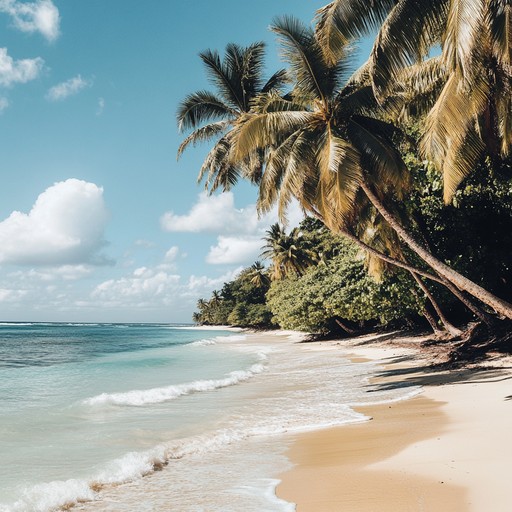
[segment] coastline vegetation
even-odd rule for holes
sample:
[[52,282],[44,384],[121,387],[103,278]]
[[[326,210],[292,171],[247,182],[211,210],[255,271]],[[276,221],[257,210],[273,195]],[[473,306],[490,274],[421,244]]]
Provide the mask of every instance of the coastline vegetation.
[[[188,146],[209,141],[212,145],[198,176],[209,192],[229,190],[242,178],[257,186],[260,214],[277,206],[282,224],[269,227],[261,250],[268,267],[257,262],[206,300],[201,298],[193,321],[204,324],[228,324],[261,328],[278,326],[324,334],[340,330],[351,334],[365,328],[430,325],[437,339],[464,341],[466,347],[484,340],[509,345],[512,310],[512,55],[512,11],[507,2],[477,0],[418,2],[336,0],[317,12],[313,29],[288,15],[273,21],[271,28],[278,38],[285,67],[266,81],[263,77],[264,44],[258,42],[246,48],[229,44],[223,58],[211,49],[199,54],[216,91],[199,91],[184,98],[177,115],[180,130],[191,131],[179,148],[179,156]],[[378,34],[368,61],[358,69],[351,69],[353,45],[376,29]],[[286,211],[294,199],[309,217],[286,233]]]

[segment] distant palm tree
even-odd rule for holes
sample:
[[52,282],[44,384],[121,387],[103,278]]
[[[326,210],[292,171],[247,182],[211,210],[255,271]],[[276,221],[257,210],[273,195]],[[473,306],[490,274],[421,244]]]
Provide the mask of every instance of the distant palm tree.
[[271,226],[263,240],[266,242],[263,248],[262,257],[272,260],[272,278],[278,280],[291,275],[303,275],[307,268],[317,263],[317,257],[314,251],[310,248],[298,229],[294,228],[288,235],[277,223]]
[[248,112],[254,99],[257,95],[277,89],[285,82],[285,74],[283,70],[276,72],[266,83],[262,77],[263,73],[264,43],[259,42],[244,48],[234,44],[227,45],[223,61],[216,51],[207,50],[199,54],[205,66],[210,80],[215,86],[216,92],[201,90],[189,95],[180,103],[177,114],[177,120],[180,131],[192,130],[179,147],[178,158],[189,145],[213,140],[214,144],[207,156],[199,172],[198,181],[206,179],[206,188],[212,192],[219,188],[227,190],[242,176],[257,182],[261,174],[261,154],[254,152],[235,164],[228,159],[232,143],[231,129],[242,114]]
[[445,280],[474,296],[508,318],[512,318],[512,305],[497,297],[457,272],[436,258],[403,227],[385,206],[390,197],[400,200],[407,192],[409,180],[408,171],[392,141],[397,129],[379,118],[381,110],[374,97],[371,87],[356,87],[350,82],[344,84],[349,77],[346,58],[332,64],[326,57],[314,33],[297,20],[287,17],[276,21],[272,28],[281,38],[283,55],[289,64],[289,74],[294,78],[294,88],[287,98],[271,93],[254,101],[254,110],[243,116],[234,132],[236,143],[232,158],[239,161],[258,150],[266,151],[266,168],[261,180],[258,206],[261,211],[269,211],[277,202],[282,215],[293,197],[297,197],[303,208],[320,217],[335,232],[358,220],[354,217],[357,194],[362,192],[404,242]]
[[256,261],[248,270],[248,277],[251,283],[258,288],[263,288],[267,287],[270,283],[270,279],[268,270],[260,261]]

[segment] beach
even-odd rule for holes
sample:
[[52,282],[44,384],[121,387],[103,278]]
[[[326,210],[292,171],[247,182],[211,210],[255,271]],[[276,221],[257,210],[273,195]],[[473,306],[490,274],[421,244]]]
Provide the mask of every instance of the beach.
[[483,366],[457,370],[430,370],[418,347],[419,339],[402,339],[398,336],[393,340],[367,345],[365,339],[337,342],[343,350],[353,351],[353,361],[378,360],[386,366],[374,381],[381,388],[414,385],[423,386],[421,395],[401,402],[355,408],[373,419],[366,423],[316,431],[296,436],[288,453],[294,468],[283,474],[276,493],[279,497],[297,504],[296,512],[332,512],[346,510],[353,512],[386,511],[402,512],[437,511],[505,512],[511,510],[509,475],[512,464],[512,446],[509,439],[512,426],[512,378],[510,358],[494,357]]
[[[68,507],[84,512],[122,512],[165,510],[184,512],[398,511],[509,511],[508,478],[512,456],[509,437],[512,425],[512,381],[509,360],[500,356],[472,369],[431,370],[431,354],[425,352],[425,336],[409,336],[398,333],[373,334],[340,340],[310,342],[307,334],[290,331],[241,332],[228,329],[192,329],[162,325],[101,325],[19,324],[4,325],[5,353],[10,355],[3,368],[4,405],[2,448],[6,462],[0,481],[0,512],[56,511]],[[61,349],[60,356],[41,365],[41,353],[20,367],[18,351],[35,350],[41,337]],[[34,426],[28,438],[26,424]],[[81,342],[87,336],[90,348]]]

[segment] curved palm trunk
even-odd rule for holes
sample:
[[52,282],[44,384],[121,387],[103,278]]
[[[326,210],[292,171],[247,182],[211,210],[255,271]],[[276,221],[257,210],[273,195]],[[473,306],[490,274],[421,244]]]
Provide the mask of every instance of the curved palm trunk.
[[[445,332],[447,332],[439,328],[437,321],[425,305],[421,313],[423,315],[430,325],[435,337],[438,338],[442,337]],[[417,291],[413,288],[411,288],[411,292],[419,301],[419,295]]]
[[417,274],[410,272],[418,285],[425,294],[439,317],[443,325],[447,332],[453,336],[460,336],[462,333],[462,331],[449,322],[430,291]]
[[422,246],[404,229],[393,215],[388,211],[380,200],[373,192],[368,184],[363,181],[361,184],[362,189],[370,201],[403,241],[420,257],[433,269],[441,276],[452,283],[461,290],[465,291],[493,309],[499,314],[509,319],[512,319],[512,305],[506,301],[497,297],[469,279],[463,276],[436,258],[427,250]]
[[347,333],[347,334],[352,335],[356,334],[356,331],[352,329],[347,326],[337,318],[334,319],[336,323],[341,329]]
[[[351,241],[361,249],[390,264],[395,266],[443,285],[467,307],[475,316],[488,325],[493,324],[493,319],[486,313],[471,301],[455,286],[445,278],[420,270],[409,264],[391,257],[371,247],[363,242],[349,231],[339,226],[336,233]],[[323,219],[320,213],[315,210],[310,212],[323,223]]]

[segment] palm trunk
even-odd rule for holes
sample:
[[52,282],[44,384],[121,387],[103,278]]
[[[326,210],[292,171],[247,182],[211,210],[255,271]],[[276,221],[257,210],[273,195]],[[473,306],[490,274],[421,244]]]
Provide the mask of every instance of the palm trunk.
[[[428,322],[431,327],[436,338],[440,338],[445,331],[440,329],[435,318],[428,309],[426,305],[424,305],[421,313],[425,318]],[[411,288],[411,293],[417,298],[419,303],[419,295],[417,291],[413,288]]]
[[453,336],[460,336],[462,333],[462,331],[449,322],[430,291],[417,274],[410,272],[418,285],[425,294],[439,317],[443,325],[447,332]]
[[335,321],[338,326],[347,333],[347,334],[352,335],[356,334],[356,331],[350,328],[341,322],[339,319],[335,318]]
[[403,241],[420,257],[433,269],[441,276],[452,283],[461,290],[465,291],[493,309],[499,314],[504,316],[509,319],[512,319],[512,305],[506,301],[497,297],[491,293],[467,278],[463,276],[436,258],[427,250],[422,246],[405,230],[391,213],[386,209],[381,201],[373,192],[368,184],[363,181],[361,187],[370,201]]

